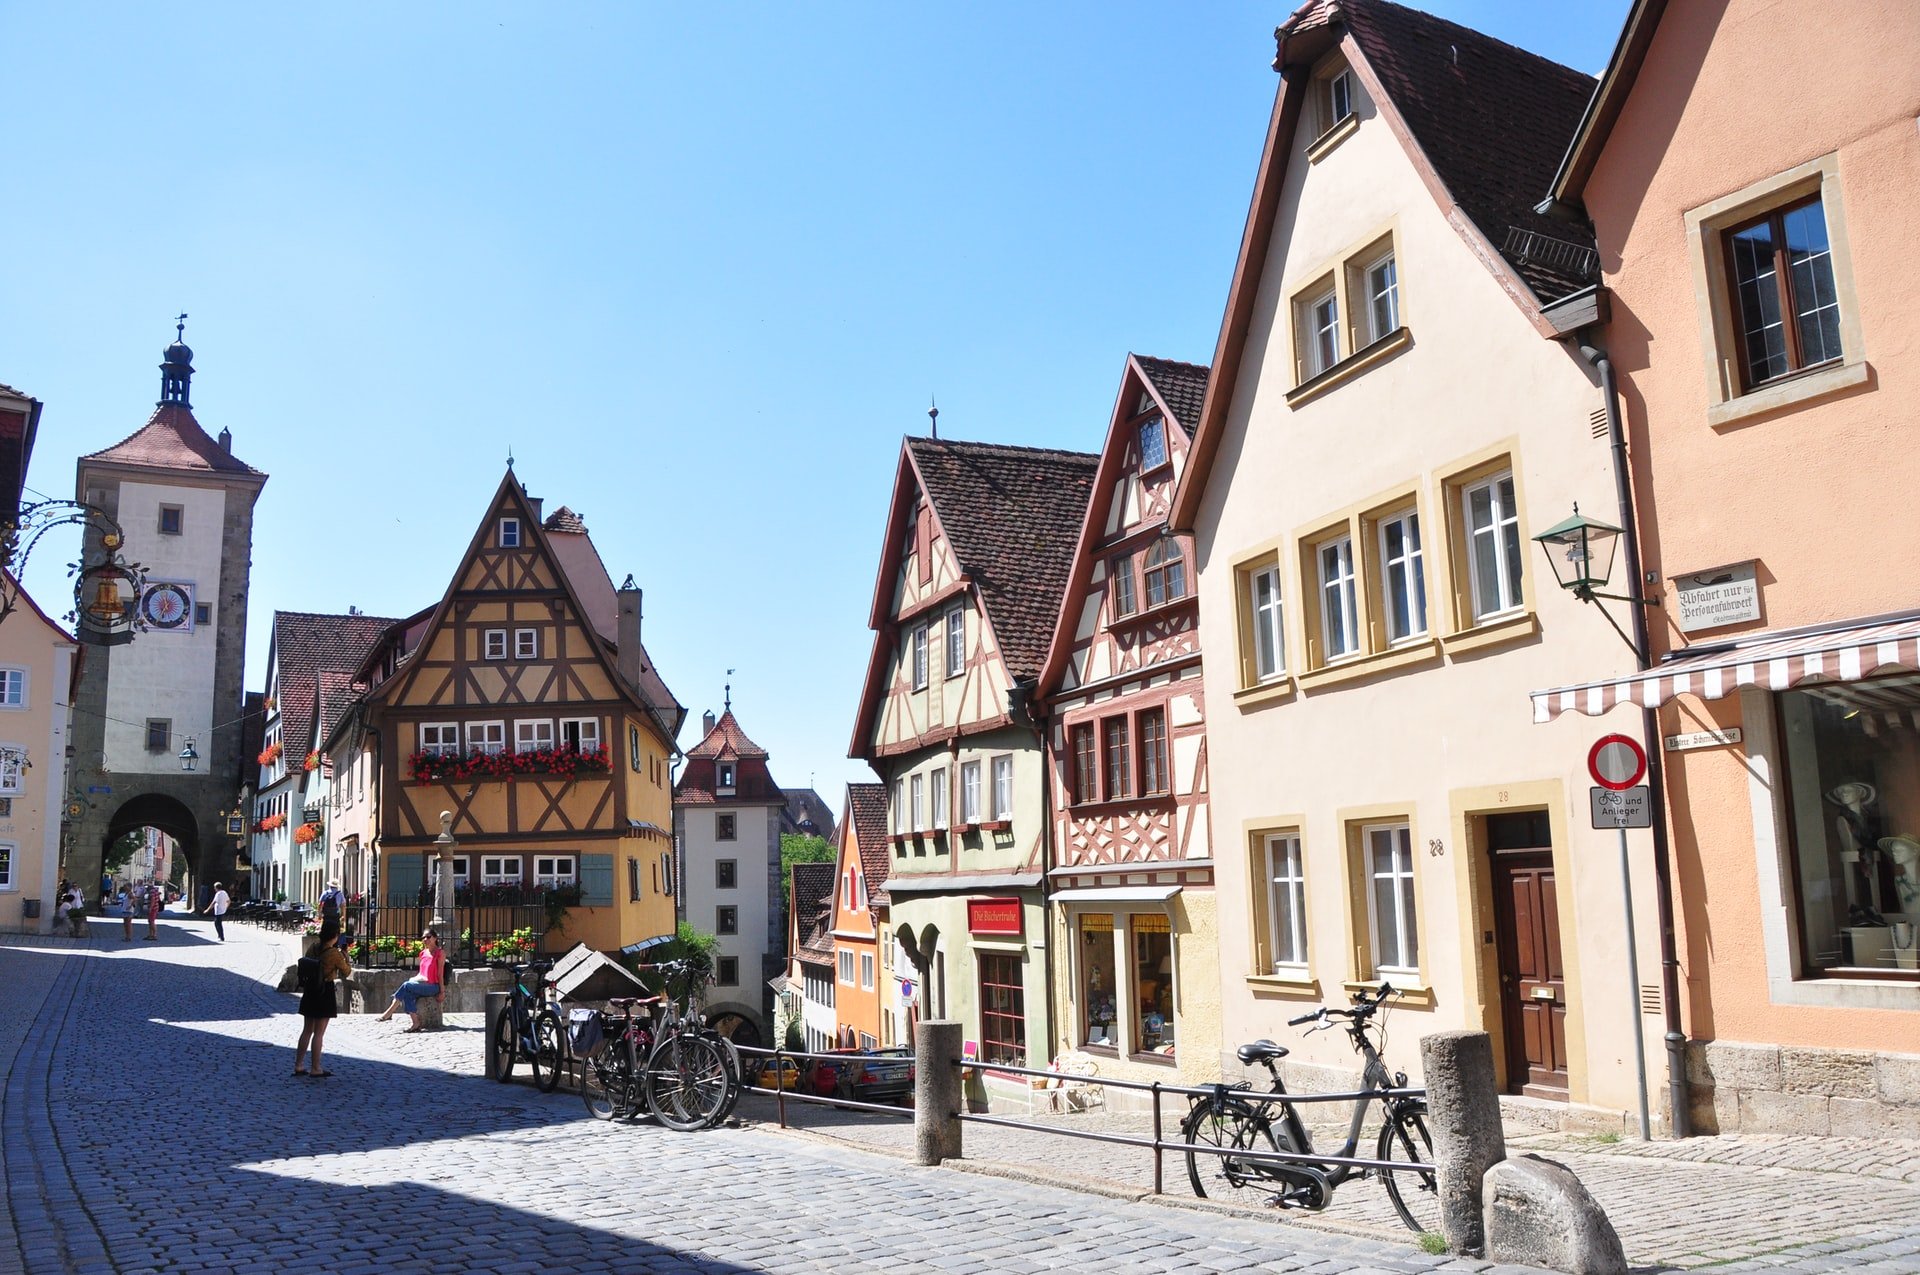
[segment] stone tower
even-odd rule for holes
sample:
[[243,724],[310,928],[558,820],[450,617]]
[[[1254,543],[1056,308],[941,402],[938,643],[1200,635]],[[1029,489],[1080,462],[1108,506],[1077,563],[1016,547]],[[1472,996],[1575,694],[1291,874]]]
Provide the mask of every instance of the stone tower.
[[[104,849],[118,836],[135,828],[155,827],[177,840],[201,895],[215,879],[233,885],[237,843],[225,830],[220,812],[234,808],[241,776],[242,702],[253,510],[267,476],[233,456],[229,432],[210,438],[192,414],[192,351],[178,339],[163,353],[161,398],[147,423],[127,439],[77,461],[77,498],[116,519],[125,535],[123,556],[147,569],[133,642],[88,649],[75,691],[66,871],[93,895],[99,886]],[[180,756],[190,740],[196,755],[193,771],[185,770]],[[88,530],[87,553],[99,552],[99,530]]]

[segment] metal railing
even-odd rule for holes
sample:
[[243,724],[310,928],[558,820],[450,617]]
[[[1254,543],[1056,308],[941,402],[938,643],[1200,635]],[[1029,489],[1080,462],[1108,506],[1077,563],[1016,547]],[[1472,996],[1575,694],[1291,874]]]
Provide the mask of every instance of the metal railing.
[[[539,951],[548,928],[549,911],[544,902],[484,902],[470,897],[466,902],[456,901],[441,931],[442,946],[453,968],[481,968],[502,958],[482,952],[480,946],[503,939],[522,929],[530,929],[534,934],[533,951]],[[356,967],[374,969],[411,968],[417,957],[406,953],[399,945],[415,943],[437,914],[431,902],[380,906],[366,899],[343,910],[343,926],[353,943],[353,962]],[[393,942],[378,946],[381,937],[389,937]]]
[[[913,1068],[919,1061],[910,1055],[874,1055],[840,1052],[810,1052],[735,1045],[735,1050],[745,1058],[756,1057],[771,1060],[776,1080],[772,1087],[760,1086],[756,1080],[744,1082],[744,1092],[774,1097],[780,1129],[789,1128],[786,1105],[790,1101],[806,1104],[858,1110],[910,1120],[915,1116],[912,1107],[888,1103],[867,1102],[852,1097],[828,1096],[799,1091],[798,1085],[809,1078],[807,1070],[798,1069],[798,1060],[818,1061],[833,1066],[840,1071],[866,1065],[864,1060],[877,1058],[889,1064]],[[783,1060],[796,1062],[796,1079],[793,1087],[782,1084],[780,1078],[784,1073]]]

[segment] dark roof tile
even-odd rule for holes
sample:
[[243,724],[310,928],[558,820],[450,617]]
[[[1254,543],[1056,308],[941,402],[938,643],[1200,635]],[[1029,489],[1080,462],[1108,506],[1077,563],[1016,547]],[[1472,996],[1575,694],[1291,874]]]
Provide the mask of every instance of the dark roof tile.
[[797,934],[799,951],[830,962],[833,958],[832,909],[837,877],[837,864],[828,861],[795,863],[791,869],[790,905],[797,923]]
[[195,470],[266,476],[220,447],[200,426],[190,409],[178,403],[163,403],[157,407],[144,427],[110,447],[80,459],[125,465],[180,470]]
[[314,741],[313,731],[322,677],[326,673],[353,674],[372,648],[396,621],[385,617],[304,613],[277,611],[274,616],[274,657],[278,666],[278,710],[282,723],[281,740],[288,757],[303,757]]
[[1210,373],[1206,366],[1137,355],[1135,359],[1152,383],[1155,390],[1177,418],[1190,437],[1198,425]]
[[891,860],[888,830],[886,785],[878,783],[853,783],[847,785],[851,832],[855,839],[859,858],[870,897],[878,894],[889,875]]

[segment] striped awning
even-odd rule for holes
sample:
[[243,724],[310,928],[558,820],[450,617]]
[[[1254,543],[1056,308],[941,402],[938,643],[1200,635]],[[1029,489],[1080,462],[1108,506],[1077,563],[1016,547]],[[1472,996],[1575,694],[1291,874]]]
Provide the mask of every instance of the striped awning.
[[1688,648],[1655,668],[1633,675],[1532,692],[1534,722],[1545,723],[1570,710],[1595,716],[1623,703],[1656,707],[1684,693],[1715,700],[1749,686],[1778,692],[1803,683],[1853,682],[1883,673],[1920,670],[1920,612],[1897,616],[1790,631],[1745,635],[1732,642]]

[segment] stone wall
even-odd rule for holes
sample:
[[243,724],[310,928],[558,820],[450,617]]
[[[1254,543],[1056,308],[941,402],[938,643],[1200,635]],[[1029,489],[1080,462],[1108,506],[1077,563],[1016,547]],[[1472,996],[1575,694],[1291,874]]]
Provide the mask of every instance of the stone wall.
[[1689,1041],[1687,1055],[1694,1130],[1699,1133],[1783,1133],[1920,1139],[1920,1055],[1712,1041]]

